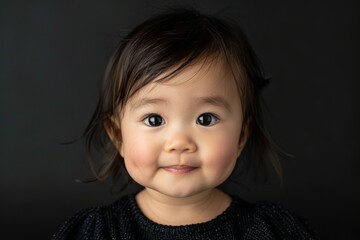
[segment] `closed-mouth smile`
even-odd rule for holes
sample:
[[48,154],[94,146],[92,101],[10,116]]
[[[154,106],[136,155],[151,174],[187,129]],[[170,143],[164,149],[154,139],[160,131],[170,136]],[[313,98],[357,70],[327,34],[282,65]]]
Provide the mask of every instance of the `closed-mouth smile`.
[[175,165],[171,166],[163,167],[163,169],[169,172],[177,174],[183,174],[188,173],[196,169],[198,167],[194,167],[185,165]]

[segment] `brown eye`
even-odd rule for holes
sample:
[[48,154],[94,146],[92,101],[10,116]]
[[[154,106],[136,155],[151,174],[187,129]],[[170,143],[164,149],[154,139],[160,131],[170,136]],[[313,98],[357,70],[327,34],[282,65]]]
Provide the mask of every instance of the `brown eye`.
[[157,127],[163,125],[165,123],[163,118],[159,115],[155,114],[150,114],[152,115],[147,116],[143,121],[145,124],[151,127]]
[[203,126],[211,126],[217,123],[218,122],[218,118],[213,114],[209,113],[203,113],[205,114],[201,114],[198,118],[196,123]]

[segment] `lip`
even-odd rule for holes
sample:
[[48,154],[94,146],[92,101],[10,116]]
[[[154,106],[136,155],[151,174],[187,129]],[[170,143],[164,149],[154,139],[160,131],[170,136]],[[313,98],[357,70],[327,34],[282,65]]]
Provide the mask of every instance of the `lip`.
[[183,174],[188,173],[196,169],[196,167],[189,166],[185,165],[175,165],[173,166],[163,167],[163,169],[169,172],[177,174]]

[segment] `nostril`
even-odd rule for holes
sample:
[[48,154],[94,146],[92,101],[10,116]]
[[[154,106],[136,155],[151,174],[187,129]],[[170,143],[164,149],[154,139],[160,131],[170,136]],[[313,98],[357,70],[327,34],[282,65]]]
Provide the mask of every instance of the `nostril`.
[[195,142],[188,138],[182,137],[183,138],[176,137],[178,138],[172,138],[167,141],[164,146],[164,149],[168,152],[177,152],[181,153],[186,152],[191,152],[196,151],[197,147],[195,143]]

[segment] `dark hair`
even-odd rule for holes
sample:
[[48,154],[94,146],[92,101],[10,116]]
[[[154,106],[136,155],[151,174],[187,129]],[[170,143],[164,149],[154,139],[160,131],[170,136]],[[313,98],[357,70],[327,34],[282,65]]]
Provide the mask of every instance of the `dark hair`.
[[[153,81],[166,81],[192,64],[209,59],[219,58],[227,64],[233,75],[236,82],[243,107],[244,125],[250,133],[246,146],[242,154],[247,157],[241,157],[242,166],[249,168],[252,164],[257,169],[261,168],[269,162],[280,176],[281,169],[277,150],[264,126],[259,96],[259,91],[269,82],[264,77],[263,70],[246,37],[236,24],[216,17],[202,14],[192,9],[176,9],[156,16],[139,25],[121,40],[110,60],[106,69],[100,92],[100,97],[97,107],[89,124],[84,132],[86,150],[89,155],[90,165],[97,180],[103,180],[109,177],[117,184],[120,177],[124,177],[121,183],[124,188],[130,179],[124,165],[124,161],[118,152],[114,144],[109,138],[106,132],[105,126],[109,127],[117,136],[121,136],[119,127],[111,119],[122,111],[128,99],[140,89]],[[103,154],[100,166],[96,167],[91,157],[91,151],[94,147]]]

